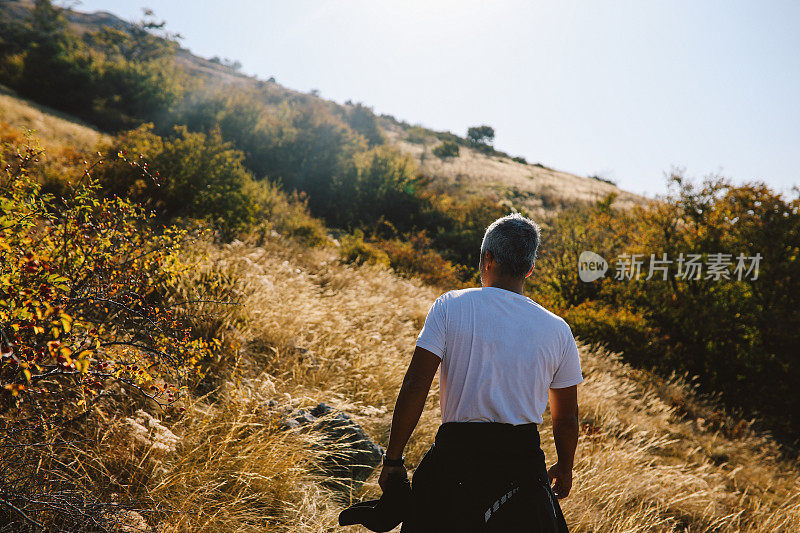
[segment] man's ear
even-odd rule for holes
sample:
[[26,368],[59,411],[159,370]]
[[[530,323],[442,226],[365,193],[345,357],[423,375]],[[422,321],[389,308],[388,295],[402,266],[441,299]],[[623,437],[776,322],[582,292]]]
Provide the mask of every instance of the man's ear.
[[481,257],[481,264],[483,268],[489,269],[493,269],[495,265],[494,257],[490,251],[485,251]]
[[525,276],[526,279],[531,275],[535,267],[535,262],[534,262],[531,267],[530,269]]

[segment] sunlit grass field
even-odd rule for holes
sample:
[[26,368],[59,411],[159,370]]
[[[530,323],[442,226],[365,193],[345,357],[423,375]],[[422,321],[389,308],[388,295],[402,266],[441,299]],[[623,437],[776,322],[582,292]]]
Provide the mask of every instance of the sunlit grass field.
[[93,150],[105,136],[93,128],[76,122],[74,118],[66,116],[61,116],[56,112],[20,98],[0,85],[0,122],[21,131],[29,131],[54,155],[66,149],[81,150]]
[[[285,531],[334,531],[341,503],[324,490],[311,472],[318,457],[309,451],[309,436],[280,432],[274,422],[279,413],[324,401],[353,415],[376,441],[386,445],[394,399],[426,310],[439,291],[399,277],[382,268],[341,266],[332,251],[304,249],[277,238],[259,247],[238,242],[222,247],[198,242],[192,253],[198,255],[197,283],[209,278],[203,272],[223,272],[241,296],[241,305],[220,328],[242,323],[242,350],[235,369],[222,364],[217,370],[220,387],[214,399],[192,401],[185,417],[172,428],[179,440],[175,452],[162,457],[161,473],[151,479],[153,497],[179,510],[163,531],[253,531],[263,527]],[[719,531],[800,531],[800,476],[794,466],[781,460],[775,444],[751,431],[746,423],[725,419],[694,396],[689,387],[677,379],[668,382],[625,366],[615,355],[581,348],[581,357],[586,380],[579,388],[582,433],[577,456],[574,491],[562,504],[571,530],[580,532]],[[433,439],[439,420],[438,385],[435,381],[426,410],[407,450],[411,466],[416,464]],[[543,446],[550,461],[555,456],[548,421],[541,427]],[[377,496],[376,474],[365,485],[362,497]],[[715,418],[716,430],[706,427]],[[203,291],[202,285],[186,289]]]
[[[341,531],[335,519],[347,501],[325,488],[316,466],[330,450],[321,449],[314,434],[285,430],[280,421],[287,412],[324,402],[348,413],[382,446],[387,443],[394,400],[429,305],[442,291],[382,267],[343,265],[334,244],[310,249],[273,232],[271,236],[219,246],[199,237],[185,245],[185,260],[195,267],[187,271],[181,290],[184,297],[227,302],[201,304],[197,332],[222,337],[225,348],[208,370],[203,391],[184,401],[182,414],[139,411],[123,390],[112,391],[118,409],[97,409],[86,446],[74,445],[64,457],[65,464],[80,464],[86,489],[102,494],[110,480],[158,511],[158,532]],[[794,464],[780,458],[778,447],[766,436],[755,434],[746,421],[729,418],[697,397],[682,379],[665,380],[623,364],[617,355],[580,346],[585,381],[579,388],[582,427],[573,493],[562,504],[572,532],[751,531],[755,532],[800,531],[800,472]],[[91,151],[102,138],[96,131],[42,112],[13,96],[0,94],[0,135],[15,142],[25,128],[34,128],[55,164],[75,150]],[[427,408],[406,452],[412,471],[432,441],[439,422],[438,384],[435,380]],[[128,512],[116,517],[132,531],[149,530],[142,513]],[[555,454],[547,417],[541,430],[543,446],[551,463]],[[379,494],[375,472],[361,491],[349,498],[372,498]]]

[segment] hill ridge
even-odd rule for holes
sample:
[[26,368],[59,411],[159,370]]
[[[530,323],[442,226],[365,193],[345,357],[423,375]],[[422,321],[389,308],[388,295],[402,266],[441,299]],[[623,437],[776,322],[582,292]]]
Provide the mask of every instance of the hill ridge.
[[[546,216],[552,210],[574,202],[589,202],[601,200],[608,194],[616,195],[616,206],[627,207],[643,203],[648,200],[609,183],[536,164],[522,163],[501,152],[482,153],[469,147],[462,147],[459,157],[440,159],[430,154],[435,142],[427,146],[406,142],[409,125],[385,114],[379,117],[379,124],[391,145],[414,159],[422,174],[432,178],[432,186],[449,191],[457,196],[479,195],[496,200],[509,201],[539,217]],[[191,73],[200,75],[217,84],[240,84],[246,86],[267,86],[283,98],[319,99],[330,105],[346,108],[350,102],[342,104],[282,86],[277,82],[243,74],[232,68],[194,54],[189,48],[179,46],[175,60]],[[108,11],[85,12],[75,9],[64,9],[65,17],[80,34],[99,30],[103,25],[121,29],[133,27],[131,23]],[[0,7],[5,12],[19,19],[32,5],[32,0],[15,0]],[[436,131],[424,128],[432,140],[453,133]]]

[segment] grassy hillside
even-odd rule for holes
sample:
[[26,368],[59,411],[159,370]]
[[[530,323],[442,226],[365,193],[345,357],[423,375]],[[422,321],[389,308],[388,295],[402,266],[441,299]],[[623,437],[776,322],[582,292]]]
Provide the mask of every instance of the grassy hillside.
[[[464,147],[460,156],[442,160],[430,153],[438,142],[437,132],[420,128],[428,138],[422,143],[408,142],[407,135],[409,127],[392,119],[382,118],[378,123],[389,144],[410,155],[417,163],[421,172],[432,181],[432,186],[460,198],[476,195],[496,200],[507,200],[539,217],[550,216],[565,206],[579,202],[591,202],[599,200],[611,193],[617,194],[617,205],[623,208],[642,203],[644,199],[605,182],[514,160],[505,153],[493,151],[488,154]],[[189,49],[178,47],[175,57],[176,63],[189,74],[202,80],[206,88],[233,86],[239,89],[250,90],[257,89],[263,93],[262,99],[268,101],[273,109],[286,102],[304,102],[311,105],[324,105],[345,116],[354,106],[350,104],[340,105],[313,95],[301,93],[271,81],[265,81],[244,75],[230,67],[192,54]],[[80,35],[86,35],[106,27],[122,29],[130,28],[132,24],[108,12],[86,13],[74,9],[64,12],[72,28]],[[4,17],[22,19],[33,4],[33,0],[17,0],[4,5]]]
[[[182,401],[187,410],[181,417],[147,408],[148,413],[123,416],[98,406],[97,419],[79,456],[88,466],[86,483],[91,487],[109,475],[134,498],[146,494],[155,508],[171,508],[171,513],[133,513],[116,517],[121,521],[146,528],[160,523],[161,531],[250,531],[266,527],[278,531],[337,531],[336,516],[344,503],[325,488],[314,467],[327,452],[314,448],[313,436],[283,430],[276,421],[287,412],[325,402],[352,415],[378,443],[386,445],[394,398],[427,307],[442,290],[398,277],[385,267],[342,264],[336,247],[310,248],[272,232],[260,245],[240,242],[224,245],[196,239],[184,252],[186,263],[197,265],[186,274],[182,290],[187,296],[223,294],[240,304],[229,310],[209,303],[200,314],[215,318],[206,326],[236,339],[234,351],[221,354],[206,376],[208,397],[191,396]],[[563,506],[573,531],[649,532],[654,531],[792,531],[800,527],[800,473],[769,439],[753,431],[747,421],[730,418],[695,395],[690,386],[678,379],[667,380],[621,363],[617,355],[580,346],[586,380],[580,391],[582,436],[577,458],[575,490]],[[24,126],[23,117],[32,117],[47,127],[51,143],[58,143],[63,131],[90,146],[98,139],[93,130],[53,117],[5,94],[3,117]],[[422,420],[407,450],[410,463],[415,466],[431,442],[439,421],[437,380]],[[555,453],[547,419],[542,429],[544,449],[551,459]],[[355,498],[375,497],[378,490],[374,474]],[[142,424],[149,428],[140,439],[134,434]]]
[[[88,509],[97,518],[146,531],[337,531],[336,514],[349,500],[377,495],[375,473],[355,495],[332,491],[319,465],[341,452],[314,433],[287,428],[286,416],[324,402],[351,414],[375,442],[387,444],[392,405],[426,310],[441,291],[473,282],[476,248],[487,222],[517,206],[544,219],[543,252],[525,293],[565,316],[582,339],[581,434],[574,491],[563,505],[573,532],[800,531],[800,471],[777,441],[744,416],[734,416],[681,379],[664,377],[691,371],[699,385],[755,408],[749,415],[787,429],[779,443],[791,445],[796,406],[791,401],[797,296],[800,199],[786,199],[763,185],[689,184],[659,204],[650,204],[607,183],[547,169],[459,139],[460,156],[440,159],[431,152],[448,134],[408,126],[358,105],[340,105],[238,74],[106,14],[67,13],[80,42],[49,11],[27,49],[0,36],[2,75],[60,105],[60,100],[36,84],[42,74],[72,90],[62,71],[96,83],[72,96],[75,114],[120,128],[108,134],[4,90],[0,96],[1,192],[0,275],[3,362],[0,371],[0,503],[15,502],[55,523],[75,509]],[[581,283],[575,276],[577,253],[591,248],[609,259],[625,252],[726,250],[765,253],[760,285],[746,281],[723,283]],[[412,469],[430,444],[439,422],[437,381],[407,452]],[[128,105],[114,87],[130,95],[147,94],[164,105],[160,112]],[[154,49],[155,60],[113,52],[114,42]],[[47,153],[25,152],[25,129],[34,129]],[[0,532],[11,516],[36,529],[9,506],[0,506]],[[544,451],[555,456],[547,419],[542,428]],[[5,13],[23,14],[31,2],[7,2]],[[93,35],[100,23],[132,32],[113,34]],[[151,324],[178,332],[167,340]],[[174,92],[172,101],[160,101],[162,87]],[[620,346],[621,355],[589,346]],[[41,52],[41,43],[54,46],[53,58]],[[177,82],[163,75],[178,64]],[[616,193],[616,206],[598,200]],[[92,166],[99,146],[104,164]],[[52,59],[50,73],[35,70]]]
[[109,138],[90,126],[79,122],[75,118],[19,97],[0,84],[0,124],[20,130],[32,132],[49,151],[60,151],[66,148],[89,151],[95,149],[102,140]]
[[[776,445],[752,432],[744,421],[726,419],[696,398],[688,385],[678,380],[667,381],[623,365],[614,355],[581,347],[581,359],[587,379],[580,389],[582,435],[578,451],[575,488],[563,505],[572,532],[793,531],[800,527],[800,473],[793,464],[780,459]],[[267,415],[262,406],[273,399],[276,409],[310,406],[321,400],[353,414],[373,438],[386,445],[395,394],[427,308],[440,291],[394,276],[383,268],[342,266],[331,251],[305,249],[278,238],[259,247],[241,243],[198,246],[195,251],[209,254],[201,269],[218,269],[231,273],[244,298],[241,310],[246,320],[240,386],[226,379],[220,403],[234,402],[234,419],[248,419],[254,409]],[[218,485],[230,472],[217,472],[216,457],[208,465],[193,464],[200,472],[173,474],[190,483],[180,530],[203,524],[211,531],[247,530],[255,525],[247,507],[252,498],[265,498],[255,486],[246,486],[243,493],[229,494],[224,513],[218,508],[222,495],[210,505],[199,495],[205,495],[203,484]],[[340,508],[298,472],[296,481],[301,488],[290,506],[293,531],[336,531],[335,518]],[[439,420],[437,380],[421,422],[407,450],[410,463],[415,466],[431,442]],[[237,477],[244,480],[267,476],[264,451],[229,440],[220,454],[239,456]],[[184,434],[172,469],[193,461],[182,456],[205,438],[202,433],[220,431],[215,427],[197,427],[211,407],[200,402],[175,431],[195,426],[200,434]],[[547,457],[555,457],[547,419],[541,430]],[[374,497],[378,492],[374,475],[365,487],[363,497]],[[312,354],[314,365],[308,365],[308,354]]]
[[509,201],[514,205],[523,208],[538,218],[545,220],[568,205],[597,202],[610,194],[616,195],[615,205],[623,209],[646,203],[646,198],[622,190],[610,183],[551,169],[538,164],[529,164],[499,152],[489,153],[462,145],[458,156],[441,158],[433,154],[435,147],[440,144],[439,135],[435,132],[418,127],[414,128],[413,141],[409,139],[411,129],[391,120],[382,119],[380,123],[389,141],[403,152],[412,156],[423,174],[431,179],[433,187],[457,196],[476,195]]

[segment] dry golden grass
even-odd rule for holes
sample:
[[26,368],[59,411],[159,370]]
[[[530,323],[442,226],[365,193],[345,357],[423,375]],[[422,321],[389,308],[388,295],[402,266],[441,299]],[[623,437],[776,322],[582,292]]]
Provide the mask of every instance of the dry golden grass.
[[[797,531],[800,526],[800,477],[794,466],[780,460],[777,446],[745,429],[740,438],[732,439],[704,429],[702,419],[683,419],[673,404],[675,399],[691,399],[692,392],[678,380],[658,386],[648,384],[643,373],[634,371],[609,354],[584,351],[581,356],[587,381],[580,388],[583,428],[576,471],[576,482],[573,495],[564,505],[566,516],[576,531]],[[545,452],[552,458],[554,451],[551,439],[546,439]]]
[[279,412],[269,409],[268,403],[275,391],[266,375],[256,382],[241,383],[237,389],[223,391],[220,398],[211,405],[204,402],[194,402],[181,420],[173,428],[181,438],[179,451],[152,489],[151,496],[171,507],[173,511],[161,525],[162,532],[233,532],[278,529],[288,531],[319,531],[321,523],[329,525],[335,510],[330,495],[319,488],[311,471],[317,458],[312,450],[314,442],[313,435],[280,430]]
[[412,156],[423,174],[433,178],[433,186],[456,196],[475,194],[511,200],[515,206],[523,207],[536,217],[541,218],[565,205],[576,202],[591,202],[599,200],[611,193],[617,194],[616,206],[626,208],[646,201],[643,197],[622,190],[608,183],[530,164],[519,163],[505,157],[487,155],[465,147],[461,147],[459,156],[443,160],[433,155],[431,150],[440,143],[437,138],[430,137],[425,144],[407,142],[406,132],[400,127],[384,121],[382,125],[389,141],[403,152]]
[[81,178],[82,169],[95,163],[99,158],[97,153],[103,143],[108,142],[108,137],[89,127],[73,122],[72,118],[8,93],[0,85],[0,154],[6,162],[14,159],[8,151],[14,151],[16,147],[28,145],[41,147],[45,152],[41,155],[42,164],[38,165],[33,173],[33,177],[42,183],[57,187],[70,180]]
[[[305,249],[275,239],[260,248],[241,243],[218,247],[198,242],[193,253],[206,254],[198,268],[232,272],[243,292],[244,346],[238,370],[225,376],[216,401],[196,401],[173,429],[181,440],[167,475],[153,485],[152,494],[157,500],[182,510],[162,524],[163,531],[333,531],[340,506],[309,471],[317,459],[305,435],[280,432],[274,425],[276,413],[324,401],[352,414],[378,442],[386,444],[394,398],[426,310],[439,291],[396,276],[382,268],[341,266],[330,251]],[[776,445],[739,424],[734,438],[705,428],[704,420],[679,414],[679,407],[688,404],[699,414],[705,409],[681,380],[666,382],[625,366],[613,355],[581,348],[586,381],[580,388],[582,434],[578,452],[574,492],[563,504],[572,532],[751,531],[755,532],[800,531],[800,477],[796,467],[780,459]],[[427,408],[407,450],[411,465],[416,464],[431,442],[439,422],[437,381]],[[543,446],[550,461],[555,455],[547,419],[542,428]],[[363,496],[375,497],[378,491],[374,474],[364,487]]]
[[56,154],[68,149],[80,151],[94,151],[101,141],[105,139],[104,135],[89,126],[78,123],[75,119],[8,93],[0,85],[0,123],[22,131],[32,130],[36,137],[48,153]]

